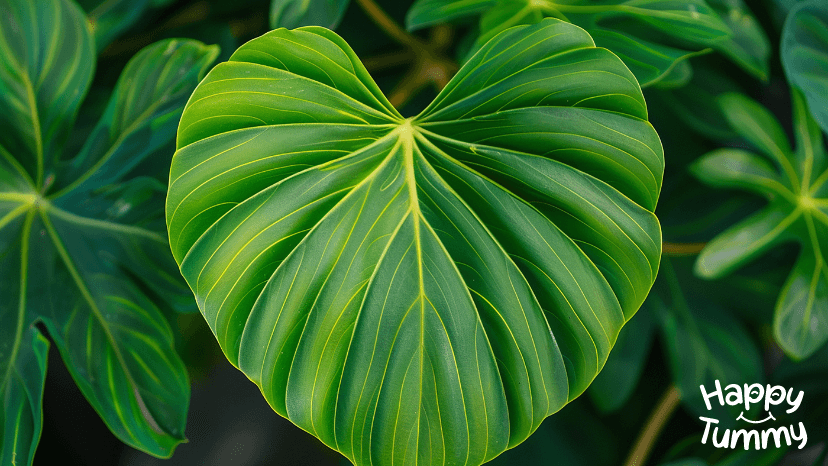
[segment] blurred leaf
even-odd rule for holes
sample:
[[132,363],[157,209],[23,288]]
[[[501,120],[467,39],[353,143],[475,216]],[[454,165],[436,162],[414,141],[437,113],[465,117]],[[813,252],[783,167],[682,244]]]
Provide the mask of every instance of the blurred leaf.
[[[742,407],[721,406],[717,403],[712,403],[713,410],[707,409],[699,388],[702,384],[710,391],[717,379],[725,386],[731,383],[762,383],[763,375],[761,355],[743,325],[729,313],[703,298],[705,286],[698,280],[694,280],[690,269],[691,261],[686,259],[663,259],[658,281],[644,306],[655,311],[661,321],[662,336],[674,381],[682,396],[682,401],[695,415],[715,418],[721,421],[720,427],[727,427],[729,423],[734,423]],[[672,264],[677,264],[681,273],[677,273]]]
[[522,444],[505,452],[490,462],[486,466],[531,466],[546,465],[579,466],[613,465],[620,464],[623,449],[627,445],[620,444],[617,433],[606,421],[589,410],[584,400],[577,400],[564,408],[557,414],[545,420],[534,434]]
[[696,162],[691,169],[702,181],[713,186],[747,190],[764,196],[768,201],[767,207],[727,230],[708,244],[697,259],[696,272],[704,278],[718,278],[726,275],[774,247],[787,242],[796,242],[802,247],[799,257],[778,299],[774,319],[774,333],[782,348],[792,357],[800,359],[809,356],[828,340],[828,268],[824,249],[828,243],[828,160],[819,128],[809,113],[804,98],[794,89],[793,94],[795,135],[797,143],[796,151],[792,150],[782,129],[774,117],[761,105],[739,94],[727,94],[720,99],[721,108],[732,127],[767,158],[739,149],[720,149],[707,154]]
[[697,458],[687,458],[689,459],[684,459],[673,461],[666,463],[662,463],[662,466],[709,466],[707,462]]
[[681,88],[687,85],[691,80],[693,76],[693,68],[690,64],[689,60],[684,60],[677,63],[659,80],[652,85],[652,87],[660,89],[670,89]]
[[173,349],[173,338],[168,323],[151,299],[164,295],[174,307],[187,307],[191,300],[176,275],[163,231],[163,184],[131,175],[144,160],[165,174],[167,161],[157,156],[171,145],[180,111],[217,50],[193,41],[165,41],[142,50],[127,66],[100,122],[76,157],[61,156],[61,150],[92,76],[95,60],[92,38],[85,16],[77,5],[66,0],[0,1],[0,62],[7,65],[0,74],[3,131],[0,135],[0,297],[0,392],[4,393],[1,464],[30,464],[40,430],[40,409],[47,343],[35,324],[44,323],[78,386],[115,435],[131,445],[158,456],[169,456],[182,438],[189,392],[185,369]]
[[789,14],[784,26],[780,51],[783,67],[789,82],[803,92],[811,112],[823,131],[828,132],[828,4],[823,0],[814,0],[798,4]]
[[713,140],[724,141],[733,139],[738,136],[729,125],[716,99],[721,93],[742,91],[741,86],[729,75],[728,70],[716,62],[704,61],[698,64],[694,59],[692,79],[686,85],[667,90],[662,90],[663,86],[659,83],[647,96],[649,104],[651,96],[664,101],[667,107],[686,125],[700,135]]
[[768,81],[769,73],[770,43],[761,26],[748,8],[743,0],[706,0],[732,32],[732,36],[719,44],[715,48],[754,76],[764,81]]
[[[769,50],[768,42],[757,22],[740,0],[691,0],[680,2],[668,0],[613,0],[599,4],[585,0],[556,3],[550,0],[417,0],[407,15],[407,26],[411,30],[472,15],[481,15],[480,35],[475,49],[499,32],[514,25],[535,23],[550,16],[571,22],[587,30],[592,36],[598,46],[608,48],[624,60],[643,87],[660,81],[670,74],[678,64],[690,57],[715,49],[723,52],[748,71],[763,79],[767,77]],[[689,78],[689,71],[683,69],[671,78],[673,86]]]
[[622,407],[634,392],[643,371],[656,328],[654,320],[647,308],[638,312],[635,318],[630,320],[622,329],[614,347],[604,367],[589,388],[589,393],[593,401],[602,412],[612,412]]
[[690,458],[664,463],[660,466],[770,466],[778,464],[780,460],[784,455],[786,448],[772,449],[761,451],[735,451],[729,454],[724,458],[714,462],[710,463],[698,458]]
[[657,135],[648,122],[642,94],[628,68],[612,53],[595,47],[584,30],[552,18],[535,25],[513,28],[496,37],[468,62],[422,114],[406,120],[389,104],[347,43],[331,31],[316,27],[273,31],[244,45],[200,83],[181,119],[167,203],[169,233],[174,254],[226,356],[259,386],[273,409],[359,464],[387,465],[406,453],[430,464],[479,464],[526,439],[542,420],[582,393],[602,367],[622,325],[637,311],[657,271],[661,240],[654,214],[664,162]]
[[136,24],[150,9],[165,6],[173,0],[78,0],[79,4],[87,13],[95,40],[97,50],[102,50],[116,38]]
[[275,29],[282,27],[291,29],[303,26],[321,26],[336,30],[351,0],[272,0],[270,14],[270,28]]
[[798,422],[802,422],[807,426],[810,439],[808,445],[828,441],[828,383],[828,346],[821,349],[808,358],[801,361],[783,360],[773,373],[773,382],[788,387],[792,387],[796,390],[802,390],[805,394],[800,409],[790,415]]
[[406,27],[410,30],[416,30],[470,16],[481,14],[498,4],[501,0],[467,0],[463,1],[453,0],[416,0],[407,13],[406,18]]
[[[32,464],[35,451],[41,432],[43,387],[45,379],[49,344],[48,340],[36,328],[20,329],[0,329],[0,335],[4,338],[0,344],[0,369],[3,375],[0,381],[0,393],[2,400],[0,407],[0,418],[2,422],[0,433],[0,464],[15,465]],[[0,283],[0,291],[4,297],[14,295],[5,284]],[[18,343],[6,338],[12,335],[12,330],[20,332]],[[0,321],[5,325],[7,320],[4,315],[0,314]],[[6,266],[5,261],[0,258],[0,265]]]

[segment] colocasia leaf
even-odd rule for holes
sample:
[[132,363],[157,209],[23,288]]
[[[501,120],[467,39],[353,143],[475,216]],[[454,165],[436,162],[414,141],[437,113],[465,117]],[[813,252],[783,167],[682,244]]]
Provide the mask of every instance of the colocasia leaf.
[[568,23],[550,19],[501,32],[472,57],[421,115],[404,119],[388,102],[348,45],[330,30],[316,27],[273,31],[246,44],[210,72],[192,95],[180,122],[167,202],[167,220],[173,253],[226,357],[256,383],[275,410],[359,465],[423,464],[479,465],[524,440],[547,417],[583,392],[603,365],[622,325],[636,312],[654,280],[660,258],[661,232],[653,211],[661,188],[663,153],[634,76],[612,52],[595,47],[587,32]]
[[823,131],[828,132],[828,71],[828,11],[828,4],[820,0],[814,0],[801,3],[792,9],[785,22],[780,49],[782,63],[789,82],[803,92],[811,112]]
[[794,127],[796,150],[791,148],[779,123],[764,107],[740,94],[727,94],[720,98],[721,108],[733,129],[764,156],[740,149],[720,149],[705,155],[692,166],[693,172],[704,182],[714,186],[747,190],[768,198],[768,206],[724,232],[708,244],[700,255],[696,264],[696,272],[704,278],[717,278],[727,274],[777,245],[788,242],[797,242],[801,247],[798,259],[778,299],[774,321],[775,336],[784,350],[793,358],[804,358],[811,354],[828,340],[828,265],[825,258],[828,245],[828,160],[819,127],[809,112],[802,94],[793,89]]
[[95,59],[93,41],[88,22],[79,7],[68,0],[0,1],[0,134],[0,385],[2,422],[0,464],[31,464],[40,429],[42,388],[45,374],[48,343],[36,324],[44,324],[78,386],[115,435],[134,447],[165,458],[182,439],[189,391],[185,368],[173,349],[172,331],[154,301],[164,296],[173,307],[187,308],[187,290],[176,278],[176,265],[168,253],[163,221],[163,186],[151,177],[166,173],[164,155],[173,141],[176,125],[185,101],[218,50],[193,41],[167,40],[145,48],[126,66],[103,117],[78,154],[62,154],[62,147],[92,77]]
[[767,77],[769,50],[767,40],[758,24],[740,0],[729,1],[719,0],[691,0],[680,2],[669,0],[612,0],[600,3],[587,0],[556,2],[549,0],[417,0],[407,15],[407,27],[413,30],[471,15],[482,14],[480,24],[481,35],[476,47],[503,30],[514,25],[535,23],[546,17],[556,17],[584,28],[591,34],[598,46],[608,48],[622,58],[642,85],[646,86],[660,81],[686,58],[715,49],[728,55],[748,71],[763,79]]
[[273,29],[281,27],[292,28],[304,26],[321,26],[334,29],[338,26],[351,0],[272,0],[270,15],[270,24]]

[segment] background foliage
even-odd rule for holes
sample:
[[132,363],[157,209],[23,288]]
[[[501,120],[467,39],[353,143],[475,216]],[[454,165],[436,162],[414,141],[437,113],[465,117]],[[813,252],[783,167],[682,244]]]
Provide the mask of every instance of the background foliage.
[[[232,2],[200,0],[3,0],[0,4],[0,121],[6,129],[0,135],[0,356],[3,425],[1,463],[27,464],[41,427],[41,396],[43,434],[34,464],[52,464],[51,454],[61,454],[61,464],[346,464],[344,459],[272,412],[257,389],[227,363],[203,318],[197,313],[164,243],[163,201],[179,116],[197,81],[216,63],[225,61],[241,44],[278,26],[320,25],[334,28],[354,50],[390,101],[405,117],[421,112],[484,41],[508,27],[554,17],[579,25],[622,59],[642,85],[651,121],[664,147],[665,175],[657,211],[665,239],[659,276],[644,306],[624,328],[602,372],[585,394],[545,421],[526,442],[495,459],[492,464],[617,465],[644,451],[653,465],[823,465],[828,437],[828,264],[828,167],[824,138],[828,121],[828,10],[822,1],[660,0],[615,0],[602,2],[503,0],[425,0],[375,3],[364,0],[240,0]],[[809,427],[806,451],[731,452],[700,444],[704,409],[697,386],[714,380],[781,384],[805,391],[804,407],[793,418]],[[168,456],[185,434],[190,442],[178,446],[170,461],[146,455]],[[668,415],[662,427],[650,421],[653,411]],[[739,412],[710,413],[711,418],[735,419]],[[638,442],[641,433],[657,433],[651,442]]]

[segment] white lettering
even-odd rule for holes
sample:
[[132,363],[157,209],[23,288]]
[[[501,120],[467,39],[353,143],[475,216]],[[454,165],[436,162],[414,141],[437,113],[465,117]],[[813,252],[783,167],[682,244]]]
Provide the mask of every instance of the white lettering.
[[722,389],[719,380],[715,380],[716,390],[708,394],[705,389],[704,385],[700,385],[700,389],[706,405],[707,409],[711,411],[712,407],[709,399],[715,396],[718,397],[720,405],[724,406],[724,400],[722,394]]

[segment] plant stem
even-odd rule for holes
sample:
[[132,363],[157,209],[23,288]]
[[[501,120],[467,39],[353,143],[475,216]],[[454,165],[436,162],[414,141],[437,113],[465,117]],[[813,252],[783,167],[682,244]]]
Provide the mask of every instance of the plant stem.
[[633,448],[624,464],[626,466],[643,466],[645,463],[661,432],[678,406],[680,401],[680,392],[673,384],[667,389],[650,415]]
[[363,64],[369,72],[379,71],[404,65],[411,63],[415,57],[413,53],[407,50],[404,50],[368,57],[362,60]]
[[405,31],[383,10],[377,4],[374,0],[356,0],[359,5],[375,24],[380,28],[390,37],[402,45],[413,48],[421,47],[424,45],[421,40]]
[[700,242],[694,243],[678,243],[662,242],[662,254],[670,256],[682,256],[699,254],[703,250],[707,243]]
[[388,96],[390,103],[399,110],[418,92],[431,85],[438,91],[446,85],[458,68],[457,64],[444,55],[445,50],[450,47],[453,31],[448,25],[442,25],[432,28],[427,42],[405,31],[383,10],[372,0],[356,0],[365,13],[390,37],[408,49],[407,51],[370,58],[363,61],[366,68],[382,69],[406,63],[412,63],[401,80]]

